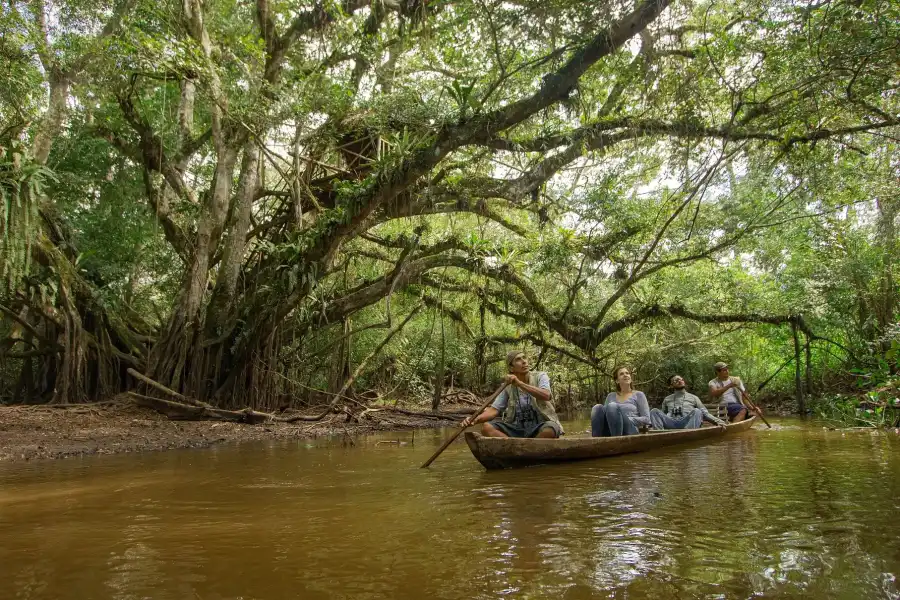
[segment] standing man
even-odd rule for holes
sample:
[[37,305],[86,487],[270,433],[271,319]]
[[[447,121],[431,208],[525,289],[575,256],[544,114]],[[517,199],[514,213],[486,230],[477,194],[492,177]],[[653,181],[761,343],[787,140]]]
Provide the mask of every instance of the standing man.
[[684,378],[679,375],[673,375],[670,379],[670,386],[675,392],[666,397],[662,404],[662,410],[653,408],[650,412],[650,419],[654,429],[689,429],[700,428],[704,419],[721,427],[727,426],[725,422],[711,415],[698,397],[685,391],[686,385]]
[[520,351],[512,351],[507,354],[506,361],[509,373],[505,378],[507,386],[490,406],[480,414],[468,417],[461,423],[461,427],[482,423],[482,434],[489,437],[538,438],[556,438],[564,433],[551,400],[552,396],[547,372],[531,372],[526,355]]
[[728,418],[732,422],[739,422],[745,419],[748,413],[748,409],[743,402],[743,397],[749,397],[740,378],[729,376],[729,366],[724,362],[717,362],[714,366],[717,376],[708,382],[710,395],[714,399],[718,399],[720,408],[724,408]]

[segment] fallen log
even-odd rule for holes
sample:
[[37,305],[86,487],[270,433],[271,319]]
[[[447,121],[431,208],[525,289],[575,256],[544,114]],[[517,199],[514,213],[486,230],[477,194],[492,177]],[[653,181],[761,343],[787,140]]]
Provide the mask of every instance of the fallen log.
[[[152,409],[164,414],[171,420],[212,420],[250,424],[275,423],[291,423],[299,421],[321,421],[322,415],[309,416],[299,415],[281,416],[253,410],[249,408],[236,411],[216,408],[208,405],[201,406],[143,395],[135,392],[126,392],[126,395],[138,404]],[[361,416],[367,413],[385,411],[411,416],[442,420],[457,421],[461,415],[473,414],[474,410],[462,409],[441,412],[408,410],[397,407],[379,406],[377,407],[366,407]],[[323,414],[330,412],[330,407]]]
[[172,420],[213,420],[251,424],[259,424],[268,422],[291,423],[298,421],[314,421],[321,420],[317,417],[309,417],[305,415],[293,415],[285,417],[257,411],[247,408],[237,411],[216,408],[208,405],[200,406],[156,398],[132,392],[125,393],[139,404],[153,409],[164,414]]
[[178,399],[183,403],[192,405],[198,407],[213,408],[211,405],[185,396],[151,379],[132,368],[128,368],[127,373],[142,382],[168,395]]
[[259,424],[270,420],[274,416],[247,409],[239,411],[234,411],[203,406],[198,406],[156,398],[132,392],[126,392],[137,404],[157,410],[173,420],[213,420],[254,424]]
[[331,412],[331,408],[330,407],[321,413],[313,416],[299,414],[286,417],[281,417],[273,415],[269,415],[274,422],[291,423],[300,421],[309,422],[315,422],[321,420]]

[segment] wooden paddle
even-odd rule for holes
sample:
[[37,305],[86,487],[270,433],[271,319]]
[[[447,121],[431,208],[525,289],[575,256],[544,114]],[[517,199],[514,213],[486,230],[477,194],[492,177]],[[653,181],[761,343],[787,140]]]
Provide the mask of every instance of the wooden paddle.
[[735,386],[738,391],[739,391],[744,402],[744,406],[755,412],[765,424],[768,428],[772,428],[766,419],[762,415],[758,407],[754,405],[746,391],[743,389],[743,385],[739,377],[731,377],[729,378],[734,384],[735,380],[740,384]]
[[[420,467],[422,468],[427,468],[452,442],[463,432],[465,428],[459,428],[459,430],[455,433]],[[474,413],[476,417],[481,414],[484,410],[488,408],[499,395],[508,385],[504,383],[498,388],[478,410]]]
[[767,427],[771,429],[772,427],[767,420],[763,417],[761,412],[758,407],[753,404],[748,395],[744,392],[742,392],[744,402],[748,405],[751,410],[755,411],[756,415],[760,417]]

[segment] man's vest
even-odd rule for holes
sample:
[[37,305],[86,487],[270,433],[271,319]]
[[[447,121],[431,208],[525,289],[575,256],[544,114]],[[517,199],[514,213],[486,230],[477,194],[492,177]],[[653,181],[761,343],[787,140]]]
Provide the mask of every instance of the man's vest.
[[[531,403],[538,414],[542,421],[552,421],[562,428],[554,408],[552,401],[543,401],[533,395],[529,394],[531,398]],[[511,385],[507,388],[508,400],[503,419],[504,422],[511,423],[515,423],[515,417],[519,399],[519,388],[515,386]],[[546,373],[540,372],[529,372],[528,380],[528,384],[534,387],[538,387],[538,383],[541,375],[546,375]]]

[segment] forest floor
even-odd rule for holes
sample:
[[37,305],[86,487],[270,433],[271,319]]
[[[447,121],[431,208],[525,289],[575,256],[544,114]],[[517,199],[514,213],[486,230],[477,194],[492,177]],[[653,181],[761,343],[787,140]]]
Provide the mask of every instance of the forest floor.
[[[297,439],[339,435],[351,436],[382,431],[445,427],[454,424],[453,419],[405,414],[389,410],[369,412],[361,422],[345,422],[346,414],[335,414],[319,422],[271,423],[256,425],[218,421],[171,421],[164,415],[124,399],[97,404],[63,408],[47,406],[0,406],[0,462],[70,457],[83,455],[154,451],[179,448],[202,448],[221,443],[279,439]],[[451,407],[444,410],[471,408],[463,406]],[[453,418],[461,420],[463,415]]]

